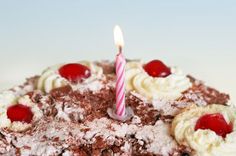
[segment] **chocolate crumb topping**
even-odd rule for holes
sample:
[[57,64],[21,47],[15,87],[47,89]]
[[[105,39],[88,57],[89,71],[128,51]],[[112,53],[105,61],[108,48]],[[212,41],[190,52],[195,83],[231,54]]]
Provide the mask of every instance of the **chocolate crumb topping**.
[[99,91],[85,90],[77,90],[69,85],[54,89],[48,94],[42,92],[35,88],[35,84],[38,80],[38,76],[28,79],[25,84],[10,90],[18,93],[19,96],[25,95],[29,95],[31,100],[42,110],[43,114],[42,119],[32,125],[27,131],[21,132],[14,132],[4,128],[0,128],[0,155],[6,156],[11,155],[34,155],[89,156],[112,156],[116,155],[127,156],[188,156],[192,153],[191,149],[179,145],[170,134],[170,126],[173,119],[182,109],[194,103],[201,106],[217,103],[219,104],[226,105],[230,98],[229,95],[220,92],[210,87],[188,75],[192,83],[192,87],[183,93],[182,97],[175,101],[159,101],[147,102],[142,96],[132,92],[126,93],[126,105],[132,108],[134,112],[133,118],[125,123],[110,119],[107,113],[107,109],[115,106],[115,90],[114,85],[116,81],[114,63],[104,61],[95,63],[102,68],[105,79],[100,80],[103,86]]

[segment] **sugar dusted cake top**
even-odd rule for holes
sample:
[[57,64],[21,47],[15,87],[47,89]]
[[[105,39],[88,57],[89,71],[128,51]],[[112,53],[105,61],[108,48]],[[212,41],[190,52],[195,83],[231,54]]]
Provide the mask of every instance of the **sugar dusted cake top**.
[[[0,94],[0,155],[6,155],[10,153],[21,155],[79,155],[83,156],[90,155],[161,155],[165,156],[174,155],[190,155],[197,152],[197,149],[192,147],[189,143],[183,143],[177,139],[173,129],[172,120],[176,121],[175,117],[187,108],[191,107],[194,103],[195,107],[204,108],[212,104],[216,104],[220,106],[228,107],[229,96],[214,89],[206,86],[200,81],[190,76],[186,76],[179,68],[171,67],[165,70],[166,75],[158,77],[149,73],[154,69],[149,69],[148,64],[138,61],[128,61],[126,68],[126,105],[131,107],[134,112],[134,116],[129,120],[125,122],[118,121],[109,117],[106,109],[114,107],[115,101],[115,85],[116,79],[114,63],[107,61],[96,62],[80,61],[77,67],[81,70],[79,76],[72,75],[68,74],[67,66],[62,64],[47,68],[41,75],[28,79],[24,85],[5,91]],[[28,115],[16,116],[9,118],[9,108],[19,104],[29,107],[33,115],[30,123],[19,121],[24,117],[29,117]],[[156,67],[152,63],[151,68]],[[170,68],[170,73],[166,72]]]

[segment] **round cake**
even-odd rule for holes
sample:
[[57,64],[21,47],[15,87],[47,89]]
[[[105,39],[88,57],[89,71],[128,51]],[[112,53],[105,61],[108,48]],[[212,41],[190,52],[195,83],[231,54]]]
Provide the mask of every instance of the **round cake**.
[[229,101],[229,95],[220,92],[212,88],[207,86],[202,82],[189,75],[186,75],[180,68],[167,66],[159,60],[153,60],[149,62],[143,62],[139,60],[127,60],[125,71],[125,105],[133,110],[133,116],[129,119],[125,121],[116,120],[110,117],[106,111],[110,108],[114,108],[116,101],[116,74],[114,62],[106,61],[81,61],[74,63],[60,64],[50,67],[43,71],[41,75],[30,78],[23,84],[0,93],[0,155],[5,156],[106,156],[186,156],[236,156],[236,109]]

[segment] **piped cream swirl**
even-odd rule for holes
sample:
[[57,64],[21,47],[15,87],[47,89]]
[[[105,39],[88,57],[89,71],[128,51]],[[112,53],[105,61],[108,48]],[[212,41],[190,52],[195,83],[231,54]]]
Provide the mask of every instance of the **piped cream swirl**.
[[11,91],[2,91],[4,92],[0,93],[0,128],[5,127],[7,127],[10,123],[10,122],[7,117],[6,112],[7,108],[11,105],[16,103],[17,99],[16,101],[16,97],[15,94]]
[[60,76],[58,72],[57,73],[56,69],[59,69],[60,65],[56,66],[50,67],[43,72],[39,79],[37,84],[37,88],[47,93],[49,93],[52,89],[62,87],[68,84],[68,81]]
[[190,82],[189,78],[186,77],[181,70],[176,67],[171,67],[171,72],[172,74],[164,78],[155,78],[151,76],[148,75],[143,68],[143,64],[141,62],[137,61],[131,61],[133,62],[128,62],[126,65],[126,90],[129,91],[134,91],[140,94],[145,97],[148,101],[151,101],[156,99],[167,100],[175,100],[182,96],[182,92],[183,92],[192,86],[191,82]]
[[[172,123],[172,133],[177,141],[181,145],[188,146],[195,150],[196,156],[235,156],[236,154],[236,109],[227,106],[219,105],[213,104],[215,105],[210,105],[205,107],[201,107],[193,106],[187,109],[182,113],[176,116]],[[224,117],[227,122],[233,124],[233,133],[227,134],[226,138],[222,138],[222,137],[217,135],[214,131],[208,130],[204,130],[198,129],[200,130],[195,131],[195,126],[198,119],[202,116],[206,114],[212,114],[215,113],[221,113]]]
[[13,106],[11,105],[16,105],[17,103],[22,104],[31,108],[32,113],[34,114],[33,116],[32,123],[33,123],[39,120],[43,115],[42,111],[39,108],[36,104],[32,102],[28,95],[27,95],[20,97],[16,96],[13,92],[9,91],[4,91],[4,92],[0,94],[0,128],[7,128],[13,131],[23,131],[29,128],[33,124],[29,123],[22,122],[16,121],[13,122],[8,118],[7,113],[8,107]]
[[[70,85],[74,86],[69,81],[62,77],[60,75],[58,71],[59,68],[65,64],[60,64],[48,68],[43,72],[39,79],[37,83],[37,88],[47,93],[56,88],[58,88],[62,87],[66,85]],[[81,61],[77,63],[79,63],[84,65],[88,67],[91,71],[91,76],[83,81],[82,83],[88,83],[95,80],[95,79],[99,79],[102,78],[103,74],[103,69],[92,62],[86,61]]]

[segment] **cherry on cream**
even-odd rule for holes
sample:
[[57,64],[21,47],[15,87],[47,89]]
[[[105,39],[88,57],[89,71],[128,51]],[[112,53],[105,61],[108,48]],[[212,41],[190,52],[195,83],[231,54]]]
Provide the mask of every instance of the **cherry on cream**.
[[148,74],[149,75],[153,77],[166,77],[170,75],[171,73],[171,72],[170,68],[165,65],[162,61],[158,60],[153,60],[148,63],[143,66],[144,69]]
[[67,64],[63,66],[59,69],[59,74],[64,78],[71,82],[76,83],[79,81],[82,81],[80,80],[85,79],[91,76],[91,72],[89,68],[88,67],[78,63],[69,63],[71,64]]

